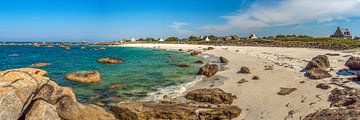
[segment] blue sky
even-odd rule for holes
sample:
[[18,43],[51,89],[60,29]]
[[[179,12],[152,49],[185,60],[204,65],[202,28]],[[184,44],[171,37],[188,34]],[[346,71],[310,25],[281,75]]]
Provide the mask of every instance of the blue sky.
[[100,41],[108,41],[119,40],[125,38],[153,37],[155,38],[171,36],[185,37],[191,35],[232,35],[247,36],[252,33],[256,33],[260,36],[264,36],[280,34],[303,34],[315,36],[328,36],[333,33],[335,28],[339,26],[345,27],[350,29],[354,35],[360,35],[360,0],[30,0],[0,0],[0,41],[89,41],[93,42]]

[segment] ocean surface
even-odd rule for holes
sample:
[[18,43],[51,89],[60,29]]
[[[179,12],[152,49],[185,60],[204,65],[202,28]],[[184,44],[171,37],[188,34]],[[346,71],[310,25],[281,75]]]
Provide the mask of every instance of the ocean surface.
[[[39,68],[48,71],[48,77],[62,86],[70,86],[76,93],[78,101],[84,103],[98,103],[100,102],[104,104],[126,101],[152,100],[161,98],[164,95],[175,96],[184,91],[185,87],[188,87],[193,80],[199,79],[196,74],[199,69],[200,65],[193,63],[202,58],[191,56],[185,53],[174,51],[163,51],[141,48],[119,47],[105,47],[105,50],[99,50],[100,47],[94,47],[88,46],[84,49],[82,49],[78,46],[72,46],[70,51],[56,46],[52,48],[27,46],[0,46],[0,70],[4,70],[11,69],[29,67],[35,63],[51,63],[48,67]],[[64,77],[64,75],[80,70],[98,70],[102,76],[102,82],[97,84],[85,84],[68,81]],[[106,64],[106,65],[97,63],[96,60],[105,57],[116,57],[124,59],[125,62],[118,64]],[[110,84],[122,84],[124,87],[117,89],[112,89]],[[177,67],[178,64],[188,64],[191,66],[187,68]]]

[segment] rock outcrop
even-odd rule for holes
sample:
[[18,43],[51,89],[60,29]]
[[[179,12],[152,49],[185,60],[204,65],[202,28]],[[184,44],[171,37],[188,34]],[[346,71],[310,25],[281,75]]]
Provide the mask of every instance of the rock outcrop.
[[44,76],[48,73],[47,72],[39,69],[29,68],[22,69],[17,69],[0,72],[0,119],[7,119],[14,120],[22,118],[22,119],[33,120],[43,119],[44,120],[56,120],[60,119],[71,120],[99,120],[97,119],[115,120],[115,117],[111,114],[107,112],[102,108],[91,104],[87,105],[81,104],[77,102],[74,94],[70,88],[58,86],[55,82],[51,81],[48,77]]
[[311,70],[313,68],[317,68],[321,69],[326,70],[329,68],[330,68],[330,63],[327,56],[325,55],[319,55],[315,57],[307,64],[307,65],[305,69],[307,70]]
[[332,77],[332,75],[330,74],[325,70],[318,68],[312,68],[312,69],[307,71],[306,73],[306,77],[307,76],[311,79],[320,79]]
[[120,103],[122,104],[117,104],[112,106],[111,109],[116,115],[116,117],[122,120],[136,120],[157,119],[175,119],[192,120],[196,120],[197,118],[196,108],[195,106],[191,106],[187,104],[177,104],[157,103]]
[[213,76],[217,73],[219,68],[218,65],[214,64],[205,64],[207,65],[202,66],[199,71],[198,74],[199,75],[203,75],[207,77],[209,77]]
[[92,83],[96,83],[101,82],[101,76],[99,72],[97,71],[76,71],[76,72],[65,75],[65,78],[68,80],[76,82],[91,84]]
[[219,60],[220,58],[220,63],[228,63],[229,61],[225,58],[221,56],[220,56]]
[[360,98],[360,91],[356,89],[350,88],[341,89],[335,88],[335,89],[331,91],[331,93],[328,98],[328,102],[329,100],[331,102],[330,107],[332,108],[323,109],[313,113],[308,114],[304,119],[305,120],[347,120],[356,119],[360,118],[360,110],[359,106]]
[[360,70],[360,57],[352,57],[354,56],[351,57],[346,61],[345,66],[349,67],[349,69],[354,70]]
[[199,114],[199,119],[204,120],[229,120],[237,117],[241,114],[242,110],[239,107],[235,106],[226,106],[224,107],[217,108],[210,110],[200,111]]
[[121,63],[125,60],[118,58],[109,57],[107,58],[102,58],[97,60],[98,63],[105,64],[114,64]]
[[233,100],[237,99],[236,96],[231,94],[232,93],[227,93],[222,90],[218,88],[213,88],[215,89],[199,89],[188,92],[185,96],[186,99],[193,100],[199,102],[204,102],[214,104],[232,104],[233,102]]

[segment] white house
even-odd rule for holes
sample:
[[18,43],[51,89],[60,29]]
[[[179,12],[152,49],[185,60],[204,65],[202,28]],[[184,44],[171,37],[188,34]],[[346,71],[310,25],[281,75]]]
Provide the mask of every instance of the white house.
[[161,39],[160,37],[159,42],[164,42],[165,41],[162,37]]
[[209,37],[206,37],[205,41],[210,41]]
[[257,39],[257,38],[256,34],[251,34],[249,37],[249,39]]
[[136,42],[136,40],[137,39],[133,38],[132,37],[131,42]]

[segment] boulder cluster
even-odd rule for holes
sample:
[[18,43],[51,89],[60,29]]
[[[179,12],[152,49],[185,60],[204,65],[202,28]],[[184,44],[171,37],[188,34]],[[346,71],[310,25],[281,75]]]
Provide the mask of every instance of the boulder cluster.
[[0,119],[4,120],[7,119],[14,120],[18,119],[35,120],[87,120],[110,119],[116,119],[112,114],[107,112],[102,108],[98,106],[90,104],[82,104],[77,102],[76,97],[71,88],[66,87],[62,87],[52,81],[46,76],[47,72],[39,69],[29,68],[25,68],[21,69],[17,69],[5,71],[0,72]]
[[210,107],[205,108],[198,104],[180,103],[176,101],[170,102],[164,102],[156,103],[152,102],[146,103],[122,103],[111,106],[111,110],[113,111],[117,118],[122,119],[129,120],[152,119],[176,119],[191,120],[206,119],[210,120],[219,119],[231,119],[239,116],[242,110],[239,107],[231,105],[236,97],[230,93],[226,93],[220,89],[198,89],[190,92],[186,94],[185,99],[192,100],[196,102],[200,102],[202,104],[206,104]]
[[356,89],[350,88],[341,89],[335,88],[335,89],[331,91],[331,93],[328,98],[328,101],[331,102],[330,108],[326,109],[323,109],[313,113],[307,115],[304,119],[305,120],[330,120],[328,119],[335,120],[345,120],[358,119],[360,116],[360,91]]

